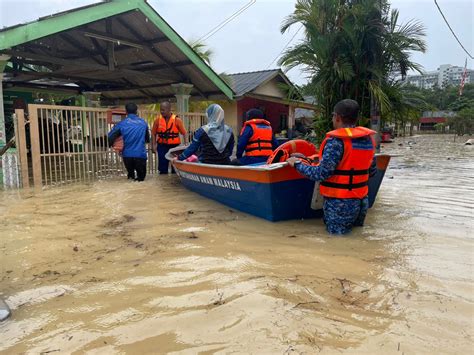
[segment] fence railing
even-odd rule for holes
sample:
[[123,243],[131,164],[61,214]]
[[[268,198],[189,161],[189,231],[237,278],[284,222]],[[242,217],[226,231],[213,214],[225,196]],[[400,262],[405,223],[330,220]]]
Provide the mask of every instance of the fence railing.
[[[23,110],[16,110],[17,132],[16,131],[18,164],[23,187],[28,187],[30,182],[30,170],[32,174],[32,179],[35,186],[53,186],[76,182],[86,182],[119,175],[123,175],[125,171],[120,154],[110,149],[107,134],[113,126],[107,122],[107,108],[67,106],[39,105],[28,105],[29,120],[27,121]],[[205,115],[197,113],[185,113],[179,115],[185,124],[189,142],[197,128],[206,122]],[[157,170],[157,157],[151,150],[151,143],[148,147],[148,158],[147,169],[149,174],[154,174]],[[139,114],[147,120],[151,127],[154,119],[159,113],[151,111],[143,112]]]

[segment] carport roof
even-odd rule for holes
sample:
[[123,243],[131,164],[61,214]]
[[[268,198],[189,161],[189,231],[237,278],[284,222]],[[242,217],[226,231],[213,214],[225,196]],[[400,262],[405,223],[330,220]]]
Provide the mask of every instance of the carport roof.
[[41,18],[34,22],[0,29],[0,54],[10,55],[11,66],[4,81],[18,85],[26,84],[33,85],[40,79],[50,79],[75,83],[84,91],[100,91],[104,99],[113,102],[132,100],[143,102],[152,102],[175,95],[171,84],[188,83],[195,85],[190,94],[195,97],[208,98],[233,98],[233,91],[192,49],[145,0],[111,0],[83,7]]

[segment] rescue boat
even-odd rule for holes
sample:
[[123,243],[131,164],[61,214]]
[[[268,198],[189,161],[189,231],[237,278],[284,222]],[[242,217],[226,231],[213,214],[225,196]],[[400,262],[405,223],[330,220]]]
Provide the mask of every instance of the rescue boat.
[[[216,165],[174,160],[186,147],[180,146],[169,151],[166,157],[172,162],[173,166],[183,185],[190,190],[232,208],[271,221],[276,221],[296,219],[322,218],[322,198],[319,194],[319,184],[302,176],[286,162],[280,162],[256,166],[246,166]],[[373,204],[390,159],[389,155],[378,155],[377,160],[377,174],[369,179],[369,197],[370,207]]]

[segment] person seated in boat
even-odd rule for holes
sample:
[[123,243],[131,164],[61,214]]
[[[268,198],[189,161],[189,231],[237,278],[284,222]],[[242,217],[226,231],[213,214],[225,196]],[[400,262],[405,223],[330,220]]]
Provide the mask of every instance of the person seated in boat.
[[197,130],[194,134],[192,142],[184,152],[179,155],[178,160],[184,160],[198,152],[199,162],[207,164],[217,164],[222,165],[229,164],[235,141],[232,128],[224,123],[224,110],[217,104],[212,104],[207,108],[206,113],[208,123]]
[[278,143],[273,133],[270,122],[264,119],[264,115],[262,111],[258,109],[252,109],[247,112],[245,121],[238,139],[236,156],[239,165],[247,165],[266,162],[268,158],[272,153],[274,149],[278,148]]
[[324,197],[323,212],[327,231],[331,234],[345,234],[350,232],[353,226],[363,226],[369,205],[368,196],[368,178],[376,173],[376,168],[374,155],[376,144],[374,139],[375,131],[356,125],[358,119],[359,105],[355,100],[346,99],[339,102],[335,105],[332,120],[334,130],[329,132],[320,147],[319,156],[319,165],[315,166],[303,164],[299,158],[291,157],[286,161],[301,174],[314,181],[320,181],[320,194]]

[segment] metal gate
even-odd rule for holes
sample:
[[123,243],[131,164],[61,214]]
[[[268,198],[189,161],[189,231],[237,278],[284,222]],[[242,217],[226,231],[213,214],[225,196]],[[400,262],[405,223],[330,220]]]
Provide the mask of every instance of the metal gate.
[[[107,134],[113,126],[107,122],[107,108],[43,105],[30,104],[28,107],[29,117],[25,117],[25,110],[15,110],[17,132],[16,132],[20,174],[23,187],[29,187],[31,175],[35,187],[54,186],[77,182],[88,182],[96,180],[125,174],[124,166],[120,155],[108,147],[108,139]],[[199,113],[183,113],[182,117],[188,132],[188,141],[190,141],[196,129],[205,124],[206,116]],[[151,152],[151,143],[148,148],[147,173],[154,174],[157,170],[157,156]],[[151,111],[143,111],[138,113],[142,117],[154,118],[159,113]]]

